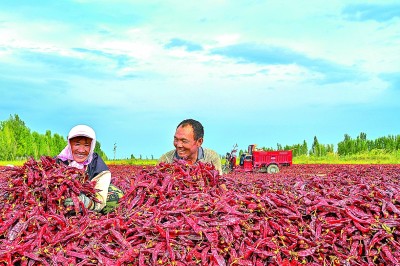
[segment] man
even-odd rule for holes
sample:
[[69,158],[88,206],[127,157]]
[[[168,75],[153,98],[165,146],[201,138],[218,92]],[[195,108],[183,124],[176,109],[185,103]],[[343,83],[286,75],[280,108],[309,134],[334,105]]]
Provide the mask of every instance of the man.
[[175,150],[171,150],[160,157],[158,163],[162,162],[171,163],[176,159],[182,159],[186,161],[190,164],[193,164],[199,161],[201,162],[210,163],[214,165],[215,169],[219,171],[220,175],[222,175],[222,171],[221,162],[219,155],[213,150],[201,147],[203,141],[204,131],[203,127],[201,123],[195,120],[191,119],[186,119],[181,122],[177,127],[174,137],[174,142]]

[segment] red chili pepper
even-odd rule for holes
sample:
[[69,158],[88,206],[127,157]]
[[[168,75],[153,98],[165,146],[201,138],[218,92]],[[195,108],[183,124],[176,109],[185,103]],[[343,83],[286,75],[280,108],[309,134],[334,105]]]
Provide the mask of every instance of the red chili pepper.
[[27,174],[27,186],[31,186],[33,183],[35,179],[35,176],[36,172],[32,171],[28,171]]
[[392,252],[388,246],[389,245],[383,245],[382,244],[381,249],[387,258],[386,262],[391,263],[394,265],[399,265],[400,263],[398,259],[393,256]]
[[210,222],[210,225],[213,226],[230,226],[239,224],[241,220],[241,218],[239,217],[228,215],[226,216],[221,216],[221,221]]
[[7,220],[0,228],[0,235],[4,233],[6,231],[18,220],[22,217],[24,213],[22,212],[16,212],[14,216]]
[[166,242],[158,242],[154,248],[152,252],[152,259],[153,265],[156,265],[157,258],[159,253],[164,253],[166,249]]
[[217,264],[220,266],[226,266],[226,264],[224,258],[220,255],[218,253],[217,249],[213,247],[211,247],[211,252],[212,256]]
[[128,249],[124,252],[123,253],[122,257],[116,260],[115,265],[122,266],[120,265],[125,265],[125,262],[134,261],[133,259],[138,258],[139,256],[140,249],[138,246],[134,246]]
[[299,257],[305,257],[313,255],[317,249],[317,247],[311,247],[311,248],[304,250],[299,251],[297,254]]
[[81,253],[69,250],[68,250],[64,253],[68,256],[78,258],[83,260],[89,257],[87,256],[89,255]]
[[234,237],[234,238],[238,238],[242,235],[242,231],[241,227],[237,224],[236,224],[232,226],[234,227],[233,228],[232,233]]
[[371,228],[369,227],[365,227],[363,226],[359,223],[355,221],[353,221],[354,224],[356,228],[362,232],[364,234],[366,234],[370,232],[371,230]]
[[114,257],[118,257],[119,256],[119,252],[113,249],[108,245],[110,244],[104,243],[100,243],[101,246],[104,250],[107,255],[110,255]]
[[228,244],[233,242],[234,241],[232,233],[227,227],[220,227],[219,232],[221,236],[224,240]]
[[92,249],[91,252],[92,253],[94,258],[96,258],[96,259],[98,263],[96,264],[103,265],[115,265],[115,260],[111,259],[110,259],[102,254],[97,250],[96,249]]
[[6,237],[7,237],[8,240],[12,241],[22,234],[23,232],[27,227],[28,226],[27,221],[21,220],[19,220],[8,232]]
[[201,261],[205,262],[209,261],[208,256],[209,247],[204,247],[202,251],[201,252]]
[[27,258],[31,259],[36,262],[40,262],[43,265],[50,266],[50,265],[45,259],[41,258],[37,255],[33,253],[25,251],[24,253],[23,251],[23,256],[27,257]]
[[197,257],[199,258],[200,256],[200,254],[195,248],[188,245],[187,245],[182,248],[182,252],[184,252],[184,256],[182,257],[181,258],[182,261],[186,263],[188,262],[192,262],[198,260]]
[[368,249],[370,250],[379,242],[385,238],[392,236],[392,235],[387,233],[383,230],[379,230],[379,231],[375,233],[375,234],[372,238],[369,244]]
[[400,215],[400,211],[391,201],[387,201],[387,209],[394,213],[398,215]]
[[175,261],[175,254],[171,246],[173,244],[170,241],[169,229],[167,229],[166,232],[166,248],[172,261]]
[[325,222],[330,225],[335,225],[336,227],[336,225],[340,227],[341,225],[342,227],[344,223],[345,224],[351,221],[351,219],[349,218],[344,218],[338,219],[334,217],[325,217]]
[[166,232],[159,224],[155,224],[154,226],[162,237],[165,238],[166,238]]
[[122,248],[126,249],[131,247],[131,244],[128,242],[126,240],[122,235],[121,233],[112,228],[111,228],[109,229],[108,229],[115,238],[117,240],[118,244],[120,244]]
[[145,260],[145,256],[143,252],[142,251],[139,255],[139,259],[137,260],[139,260],[139,264],[137,265],[142,266],[146,266]]
[[182,215],[185,219],[186,221],[197,234],[202,234],[202,230],[203,231],[201,227],[197,225],[193,219],[183,214]]
[[271,219],[268,219],[268,222],[271,227],[281,235],[283,235],[283,230],[281,226],[282,225],[280,225]]
[[373,218],[369,218],[365,220],[357,217],[350,211],[350,209],[345,208],[345,212],[352,220],[357,222],[361,224],[367,224],[369,225],[374,222],[374,219]]

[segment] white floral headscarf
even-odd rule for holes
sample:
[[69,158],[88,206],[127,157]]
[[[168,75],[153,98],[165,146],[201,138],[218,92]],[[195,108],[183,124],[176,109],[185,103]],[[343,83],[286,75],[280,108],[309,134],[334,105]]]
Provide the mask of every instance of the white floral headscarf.
[[[64,161],[68,160],[69,161],[69,165],[75,167],[79,169],[83,169],[85,165],[87,165],[92,161],[94,149],[96,144],[96,136],[94,130],[90,127],[86,125],[77,125],[71,129],[68,135],[68,142],[67,146],[63,149],[57,157]],[[92,139],[90,150],[88,157],[83,163],[79,163],[75,161],[74,161],[70,144],[70,139],[71,139],[79,136],[83,136]]]

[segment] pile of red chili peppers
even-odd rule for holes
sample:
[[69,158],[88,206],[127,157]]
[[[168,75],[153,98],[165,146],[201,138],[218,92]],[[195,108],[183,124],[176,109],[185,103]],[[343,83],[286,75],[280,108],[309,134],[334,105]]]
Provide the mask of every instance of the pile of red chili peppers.
[[[40,161],[28,160],[22,167],[6,168],[0,171],[0,265],[204,265],[399,265],[400,261],[400,181],[400,166],[337,166],[313,172],[303,166],[294,166],[275,175],[241,173],[221,176],[211,165],[201,163],[191,166],[182,161],[129,171],[126,166],[123,174],[118,166],[111,167],[113,182],[123,190],[125,194],[116,210],[105,215],[85,210],[76,197],[82,192],[94,199],[93,183],[88,182],[86,174],[80,170],[56,164],[50,157],[42,157]],[[76,204],[72,207],[64,207],[63,202],[66,197],[72,198]]]

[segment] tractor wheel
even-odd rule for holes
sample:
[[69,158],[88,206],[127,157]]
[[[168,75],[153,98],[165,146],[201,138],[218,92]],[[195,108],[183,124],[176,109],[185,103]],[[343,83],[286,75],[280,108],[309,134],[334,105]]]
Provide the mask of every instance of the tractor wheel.
[[279,171],[279,167],[277,165],[273,164],[269,165],[267,168],[267,172],[270,174],[278,173]]
[[267,173],[267,167],[263,166],[259,169],[259,173]]

